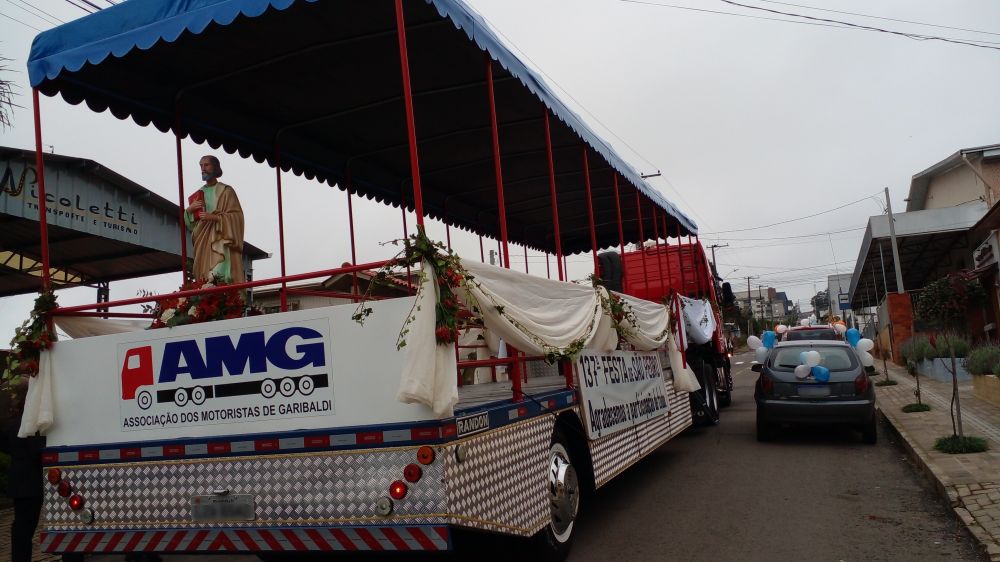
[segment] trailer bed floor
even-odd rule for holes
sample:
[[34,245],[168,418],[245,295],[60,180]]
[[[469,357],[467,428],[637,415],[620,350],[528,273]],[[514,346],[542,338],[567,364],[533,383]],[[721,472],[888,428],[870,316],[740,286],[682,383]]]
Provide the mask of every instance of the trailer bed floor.
[[[456,411],[470,409],[488,403],[512,399],[512,381],[502,381],[459,386],[459,400],[455,408]],[[532,395],[550,391],[564,389],[566,385],[565,377],[561,375],[552,375],[548,376],[529,377],[527,382],[522,384],[522,391],[527,394]]]

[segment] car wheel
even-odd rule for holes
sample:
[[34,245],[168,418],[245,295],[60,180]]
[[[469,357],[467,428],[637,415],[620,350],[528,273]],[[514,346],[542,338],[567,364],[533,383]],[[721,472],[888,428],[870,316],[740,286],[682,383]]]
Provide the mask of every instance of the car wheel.
[[878,435],[877,430],[877,415],[873,414],[871,421],[862,428],[862,441],[866,444],[876,444]]
[[718,403],[720,408],[725,408],[730,406],[732,402],[731,387],[728,383],[728,378],[726,374],[726,369],[716,369],[717,383],[721,383],[724,390],[718,392]]
[[536,546],[540,557],[534,558],[553,562],[564,560],[568,554],[571,546],[576,519],[579,512],[581,488],[571,454],[569,444],[558,427],[553,433],[547,470],[549,482],[547,493],[551,511],[550,523],[536,536]]
[[773,439],[773,429],[771,423],[765,420],[758,407],[756,418],[756,438],[758,442],[766,442]]

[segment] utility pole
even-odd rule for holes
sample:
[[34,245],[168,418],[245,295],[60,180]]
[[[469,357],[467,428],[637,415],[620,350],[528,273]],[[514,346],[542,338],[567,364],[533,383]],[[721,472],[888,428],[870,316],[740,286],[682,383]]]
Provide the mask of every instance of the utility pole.
[[753,317],[752,296],[750,283],[752,279],[756,279],[758,277],[747,276],[747,292],[748,306],[747,310],[749,315],[747,321],[747,337],[752,336],[751,321]]
[[903,294],[905,291],[901,271],[901,267],[897,243],[894,226],[894,222],[888,188],[886,187],[884,191],[886,200],[888,219],[893,257],[894,261],[897,289],[897,294]]
[[712,264],[713,272],[718,276],[718,271],[716,263],[716,259],[715,250],[717,248],[721,248],[728,247],[728,244],[721,245],[713,244],[709,246],[712,253]]

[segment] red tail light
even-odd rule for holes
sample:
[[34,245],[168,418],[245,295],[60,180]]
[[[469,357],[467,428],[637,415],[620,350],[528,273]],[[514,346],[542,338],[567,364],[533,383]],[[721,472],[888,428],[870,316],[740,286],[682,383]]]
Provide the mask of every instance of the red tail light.
[[75,511],[81,509],[84,504],[84,500],[81,496],[77,495],[73,495],[73,496],[69,498],[69,505],[71,509]]
[[404,479],[409,482],[412,483],[419,481],[422,476],[422,470],[419,465],[415,464],[408,464],[404,469]]
[[62,478],[60,469],[56,468],[50,468],[47,474],[47,479],[50,484],[56,485],[60,482]]
[[66,481],[64,480],[59,482],[57,489],[58,494],[62,497],[69,497],[72,491],[72,486]]
[[866,373],[863,372],[857,376],[854,382],[856,394],[862,394],[866,393],[869,387],[870,382],[868,377]]
[[397,500],[401,500],[406,496],[408,489],[407,485],[401,481],[394,481],[390,486],[390,495],[393,499]]
[[435,458],[435,453],[433,448],[428,446],[421,446],[417,452],[417,459],[420,464],[427,465],[431,464]]
[[774,383],[770,376],[763,374],[761,376],[761,389],[764,394],[772,394],[774,390]]

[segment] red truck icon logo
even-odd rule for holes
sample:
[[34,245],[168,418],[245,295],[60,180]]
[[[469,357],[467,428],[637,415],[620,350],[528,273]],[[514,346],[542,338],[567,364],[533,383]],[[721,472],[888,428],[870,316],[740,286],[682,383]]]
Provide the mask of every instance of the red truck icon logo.
[[141,409],[148,409],[152,404],[152,396],[150,392],[145,390],[140,392],[137,399],[136,392],[140,387],[153,385],[154,379],[152,352],[151,346],[145,346],[131,349],[126,352],[121,371],[122,393],[122,400],[129,400],[136,399]]

